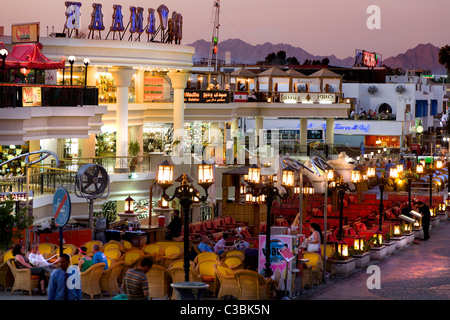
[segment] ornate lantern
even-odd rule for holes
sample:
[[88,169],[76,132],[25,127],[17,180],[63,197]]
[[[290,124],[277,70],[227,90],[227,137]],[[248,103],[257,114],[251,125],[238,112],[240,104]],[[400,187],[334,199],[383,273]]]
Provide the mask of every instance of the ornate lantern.
[[240,187],[240,194],[246,194],[247,189],[244,183],[242,183]]
[[298,195],[301,194],[301,189],[299,185],[297,184],[294,188],[294,194]]
[[403,225],[403,232],[406,233],[410,233],[412,231],[412,227],[410,223],[405,222]]
[[161,208],[168,208],[169,206],[169,202],[167,201],[163,198],[161,200]]
[[334,171],[332,170],[325,170],[325,176],[327,181],[332,181],[334,178]]
[[198,184],[204,188],[205,190],[214,183],[213,164],[209,164],[203,163],[199,165],[198,166]]
[[403,164],[399,163],[401,164],[397,164],[397,168],[396,166],[397,172],[398,174],[404,171],[404,167]]
[[265,203],[265,196],[266,195],[262,194],[258,197],[258,203]]
[[252,195],[250,192],[247,192],[245,195],[245,202],[248,203],[252,203],[253,196]]
[[422,164],[418,164],[416,167],[416,173],[421,174],[425,173],[424,172],[424,166]]
[[255,165],[253,165],[249,168],[248,173],[248,181],[253,184],[259,184],[261,180],[261,169]]
[[395,237],[399,237],[401,234],[401,226],[399,224],[395,224],[393,227],[393,234]]
[[442,160],[437,160],[435,166],[436,169],[441,169],[443,168],[443,164]]
[[377,230],[374,234],[374,239],[375,237],[374,244],[380,246],[383,244],[383,236],[381,232]]
[[446,209],[446,203],[443,202],[438,205],[439,212],[444,212]]
[[306,186],[302,188],[302,193],[308,195],[314,194],[314,187],[308,184]]
[[294,185],[294,171],[289,169],[284,169],[282,173],[282,183],[281,181],[282,186],[287,187],[293,187]]
[[343,240],[338,243],[338,252],[340,256],[344,257],[348,257],[349,253],[348,249],[348,245],[346,241]]
[[433,206],[433,208],[429,208],[430,212],[430,216],[432,217],[436,217],[436,210]]
[[364,247],[364,238],[359,235],[357,235],[354,240],[354,248],[355,250],[362,251]]
[[357,183],[361,181],[361,172],[358,170],[352,170],[351,173],[351,180],[353,183]]
[[174,167],[175,166],[171,165],[167,160],[160,164],[158,168],[157,180],[157,184],[163,188],[164,189],[166,189],[172,185],[173,185],[173,179]]
[[398,178],[398,173],[397,168],[390,168],[390,170],[389,177],[394,178]]
[[374,178],[376,173],[375,171],[375,167],[371,166],[367,168],[367,177],[372,178],[373,176]]
[[129,214],[134,213],[134,207],[133,202],[135,201],[130,197],[132,196],[128,196],[125,200],[125,213]]

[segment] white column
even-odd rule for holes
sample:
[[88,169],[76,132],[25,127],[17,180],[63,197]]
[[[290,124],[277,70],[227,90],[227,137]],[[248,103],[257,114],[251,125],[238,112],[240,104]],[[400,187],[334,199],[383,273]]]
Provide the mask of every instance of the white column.
[[144,70],[140,69],[138,69],[136,73],[135,86],[135,92],[136,100],[135,98],[136,103],[143,103],[144,91]]
[[307,149],[307,118],[300,118],[300,152],[302,153],[306,153]]
[[[131,83],[131,79],[135,71],[134,69],[125,67],[117,67],[110,70],[111,75],[112,74],[116,88],[116,130],[117,128],[116,137],[116,157],[124,157],[128,156],[128,88]],[[129,169],[126,162],[120,161],[116,161],[116,170],[119,172],[128,172]]]
[[184,99],[184,91],[186,87],[187,82],[191,74],[184,72],[170,72],[166,75],[168,75],[172,83],[172,87],[174,91],[173,104],[173,114],[174,134],[173,141],[179,140],[181,141],[184,135],[184,110],[185,106]]
[[326,136],[325,143],[330,145],[334,145],[334,118],[326,118]]

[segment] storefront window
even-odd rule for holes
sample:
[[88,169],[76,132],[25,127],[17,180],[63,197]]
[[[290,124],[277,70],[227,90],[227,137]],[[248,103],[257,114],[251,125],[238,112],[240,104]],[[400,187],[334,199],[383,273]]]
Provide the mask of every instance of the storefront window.
[[116,150],[116,132],[114,131],[106,131],[96,135],[95,156],[100,157],[115,156]]
[[144,127],[143,140],[143,145],[144,153],[155,152],[167,152],[171,146],[172,142],[173,133],[172,124],[150,124]]
[[[0,163],[2,163],[12,159],[22,154],[28,153],[29,151],[28,142],[24,145],[0,145],[0,157],[1,155]],[[15,161],[13,161],[5,165],[0,168],[0,173],[2,176],[7,175],[14,175],[12,176],[24,174],[24,164],[25,166],[24,158],[20,158]]]

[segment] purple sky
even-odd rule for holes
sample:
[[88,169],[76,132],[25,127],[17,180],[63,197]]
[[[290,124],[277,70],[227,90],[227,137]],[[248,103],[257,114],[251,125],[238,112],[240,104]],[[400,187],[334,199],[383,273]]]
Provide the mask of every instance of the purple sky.
[[[274,43],[285,43],[300,47],[314,55],[335,55],[340,58],[354,56],[355,48],[381,53],[384,59],[403,52],[420,44],[430,43],[440,47],[450,43],[450,20],[448,16],[450,9],[450,0],[287,0],[222,0],[220,15],[220,40],[239,38],[253,45],[269,42]],[[125,24],[129,18],[129,6],[142,6],[146,13],[148,8],[156,8],[163,3],[171,10],[183,14],[183,37],[182,44],[189,44],[199,39],[211,40],[213,25],[213,0],[100,0],[90,1],[78,0],[82,4],[82,28],[86,28],[90,21],[93,2],[103,4],[104,23],[107,29],[111,25],[112,5],[122,4]],[[9,1],[4,0],[0,14],[0,25],[5,26],[5,34],[10,35],[11,23],[41,22],[41,37],[46,35],[47,25],[51,31],[53,25],[56,32],[61,32],[65,21],[65,0],[31,0]],[[381,30],[369,30],[365,24],[371,15],[365,12],[370,5],[377,5],[381,11]]]

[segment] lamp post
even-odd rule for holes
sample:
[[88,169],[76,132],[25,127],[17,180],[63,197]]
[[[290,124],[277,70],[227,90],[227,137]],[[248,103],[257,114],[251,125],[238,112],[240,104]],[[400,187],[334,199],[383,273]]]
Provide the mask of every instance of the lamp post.
[[266,231],[265,258],[265,267],[263,271],[263,276],[267,278],[271,277],[273,273],[270,262],[270,257],[271,219],[272,202],[278,197],[282,199],[287,199],[289,195],[289,191],[294,187],[294,171],[290,169],[283,169],[281,185],[288,191],[284,194],[280,194],[279,189],[274,185],[273,176],[271,175],[267,176],[267,182],[263,183],[261,181],[261,170],[257,165],[252,165],[249,169],[247,182],[251,190],[251,193],[254,197],[265,196],[267,208],[266,221],[267,226]]
[[0,52],[0,56],[2,60],[2,81],[5,82],[5,71],[6,63],[5,61],[8,55],[8,51],[5,49],[1,49]]
[[388,176],[387,178],[383,172],[379,181],[380,198],[379,215],[379,228],[380,232],[382,229],[382,225],[384,206],[383,200],[384,194],[383,196],[385,186],[393,186],[393,182],[392,181]]
[[170,202],[176,198],[179,199],[183,211],[184,219],[184,261],[185,281],[189,283],[189,271],[190,267],[189,252],[189,217],[190,207],[196,197],[203,202],[207,200],[208,196],[208,188],[214,183],[213,168],[213,164],[208,164],[204,162],[201,164],[197,165],[198,169],[198,184],[205,190],[206,196],[200,196],[199,191],[189,184],[186,176],[183,172],[181,185],[175,189],[173,196],[167,195],[166,190],[174,183],[173,174],[174,166],[167,162],[167,160],[158,166],[157,183],[163,190],[162,198]]
[[87,84],[87,81],[88,67],[90,63],[90,59],[86,58],[85,58],[83,62],[85,66],[85,79],[84,83],[85,81],[84,85],[86,88]]
[[434,173],[440,169],[442,169],[442,161],[438,160],[435,165],[431,164],[426,168],[426,172],[429,176],[430,183],[429,186],[429,205],[430,209],[432,205],[433,177]]
[[338,240],[340,241],[342,240],[343,230],[343,216],[344,200],[344,196],[347,191],[356,192],[355,188],[352,188],[350,183],[344,182],[343,177],[344,176],[339,176],[341,177],[336,180],[330,182],[329,187],[330,189],[338,190],[339,200],[339,209],[340,213],[339,218],[339,225]]
[[73,65],[76,60],[75,56],[72,55],[68,57],[68,59],[70,66],[70,85],[73,85]]

